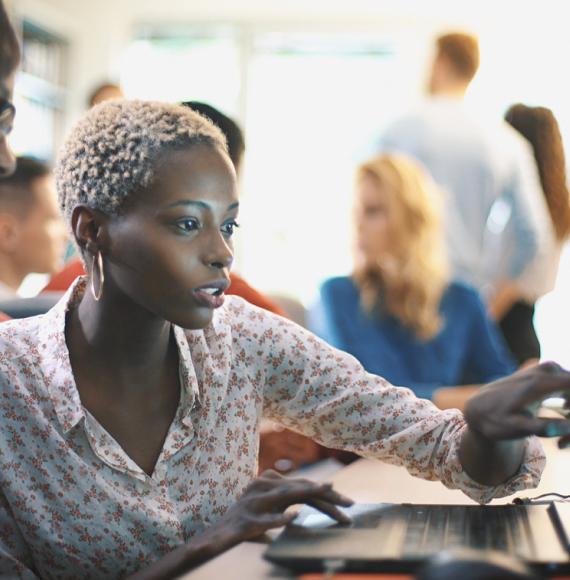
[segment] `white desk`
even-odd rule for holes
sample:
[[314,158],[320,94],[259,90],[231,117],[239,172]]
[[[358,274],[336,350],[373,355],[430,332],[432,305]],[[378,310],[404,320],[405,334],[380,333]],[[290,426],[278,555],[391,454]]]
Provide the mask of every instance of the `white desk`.
[[[439,482],[431,482],[412,477],[404,468],[393,466],[372,460],[363,459],[343,468],[330,478],[337,491],[347,495],[358,502],[421,503],[460,504],[475,503],[460,491],[447,489]],[[246,542],[221,555],[193,572],[187,574],[182,577],[189,580],[231,580],[235,579],[262,580],[274,578],[294,578],[294,576],[273,566],[261,557],[267,545],[259,543]],[[533,497],[542,493],[555,492],[570,495],[570,450],[560,451],[553,440],[543,440],[547,456],[547,464],[539,487],[533,490],[525,490],[507,498],[495,499],[492,503],[507,503],[517,496]]]

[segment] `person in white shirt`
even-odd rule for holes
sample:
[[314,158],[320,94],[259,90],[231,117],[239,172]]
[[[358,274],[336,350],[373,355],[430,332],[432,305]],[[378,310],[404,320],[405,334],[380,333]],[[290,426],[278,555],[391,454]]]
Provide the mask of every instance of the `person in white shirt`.
[[[479,50],[477,38],[467,34],[451,33],[439,37],[429,80],[429,98],[416,110],[390,124],[381,134],[376,148],[382,152],[398,152],[410,155],[422,163],[441,187],[447,191],[445,224],[447,244],[454,277],[477,288],[487,302],[490,313],[495,316],[512,300],[513,284],[537,255],[547,253],[553,241],[553,234],[529,144],[501,119],[481,119],[464,102],[464,96],[479,67]],[[511,225],[513,246],[508,249],[508,260],[500,260],[504,267],[499,280],[496,276],[497,239],[489,233],[500,231],[508,220]]]

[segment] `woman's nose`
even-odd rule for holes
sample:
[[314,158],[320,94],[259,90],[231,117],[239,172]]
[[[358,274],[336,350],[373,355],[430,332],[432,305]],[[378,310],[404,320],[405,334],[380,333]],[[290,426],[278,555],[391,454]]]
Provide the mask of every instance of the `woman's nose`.
[[234,253],[230,243],[227,241],[221,233],[216,233],[210,241],[210,250],[207,256],[207,262],[210,267],[218,269],[231,268],[233,261]]

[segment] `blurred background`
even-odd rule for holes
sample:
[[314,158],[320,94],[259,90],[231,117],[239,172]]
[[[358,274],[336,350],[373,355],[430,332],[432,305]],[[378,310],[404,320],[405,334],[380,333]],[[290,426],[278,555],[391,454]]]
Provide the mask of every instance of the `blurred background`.
[[[570,49],[565,0],[504,0],[492,3],[425,0],[292,0],[281,2],[274,0],[8,0],[7,4],[23,37],[23,64],[16,83],[17,120],[11,142],[17,152],[53,162],[66,131],[87,107],[88,96],[97,84],[107,81],[120,83],[127,97],[171,101],[196,100],[208,102],[234,118],[244,127],[247,145],[241,187],[242,199],[241,228],[238,235],[236,269],[261,290],[290,296],[309,306],[315,298],[322,279],[350,272],[350,207],[354,166],[362,159],[378,129],[414,104],[423,94],[434,37],[451,29],[477,33],[481,47],[481,68],[467,98],[485,114],[501,115],[514,102],[550,107],[557,116],[566,144],[570,137],[570,88],[566,64]],[[565,249],[555,290],[537,303],[536,324],[545,359],[553,358],[570,368],[570,351],[566,337],[570,323],[570,250]],[[33,294],[37,286],[32,279],[21,288],[22,295]]]

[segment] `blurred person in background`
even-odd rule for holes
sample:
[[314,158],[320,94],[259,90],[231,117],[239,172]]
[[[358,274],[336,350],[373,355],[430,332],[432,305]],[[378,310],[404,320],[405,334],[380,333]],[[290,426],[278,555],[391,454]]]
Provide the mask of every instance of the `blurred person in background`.
[[17,38],[2,1],[0,0],[0,178],[11,173],[15,168],[15,158],[8,144],[7,138],[12,129],[15,115],[15,109],[12,103],[15,73],[20,61],[20,50]]
[[[558,123],[552,111],[544,107],[531,107],[519,103],[510,107],[505,116],[506,121],[519,132],[529,143],[532,148],[538,169],[542,192],[546,201],[556,241],[550,254],[534,260],[522,275],[517,285],[518,293],[513,294],[511,303],[504,304],[502,310],[494,313],[509,347],[520,364],[532,362],[540,358],[540,344],[533,324],[535,301],[554,288],[563,244],[570,236],[570,196],[567,184],[566,163],[562,139]],[[507,223],[507,229],[501,237],[507,247],[514,251],[515,235],[511,223]]]
[[[464,103],[465,94],[479,67],[479,44],[474,36],[462,33],[451,33],[440,36],[436,42],[436,53],[431,66],[428,87],[429,98],[416,110],[392,123],[382,133],[378,144],[379,152],[402,152],[420,161],[447,194],[445,201],[445,222],[446,240],[453,277],[478,288],[492,315],[511,302],[516,292],[516,281],[534,258],[548,255],[552,247],[553,237],[547,208],[542,196],[536,167],[528,143],[502,119],[484,119]],[[488,244],[489,232],[499,230],[509,215],[512,233],[512,250],[508,254],[508,260],[502,260],[503,271],[498,279],[494,269],[496,246]]]
[[[355,356],[369,372],[386,377],[391,383],[412,388],[417,396],[432,399],[437,388],[460,385],[466,375],[479,385],[512,373],[515,366],[494,324],[489,318],[476,290],[464,284],[450,279],[442,228],[440,191],[417,162],[402,155],[376,156],[357,169],[354,213],[355,265],[351,276],[328,279],[321,287],[321,301],[315,313],[313,330],[334,346]],[[470,395],[474,389],[459,388],[453,391],[438,391],[439,396]],[[448,406],[445,401],[435,401],[443,406]]]
[[119,84],[117,84],[106,82],[96,86],[91,93],[88,99],[88,104],[89,108],[107,100],[118,98],[124,98],[124,94]]
[[61,267],[67,236],[57,203],[54,181],[49,166],[32,158],[18,157],[15,172],[0,181],[0,299],[9,299],[17,297],[17,291],[25,277],[32,273],[52,273]]

